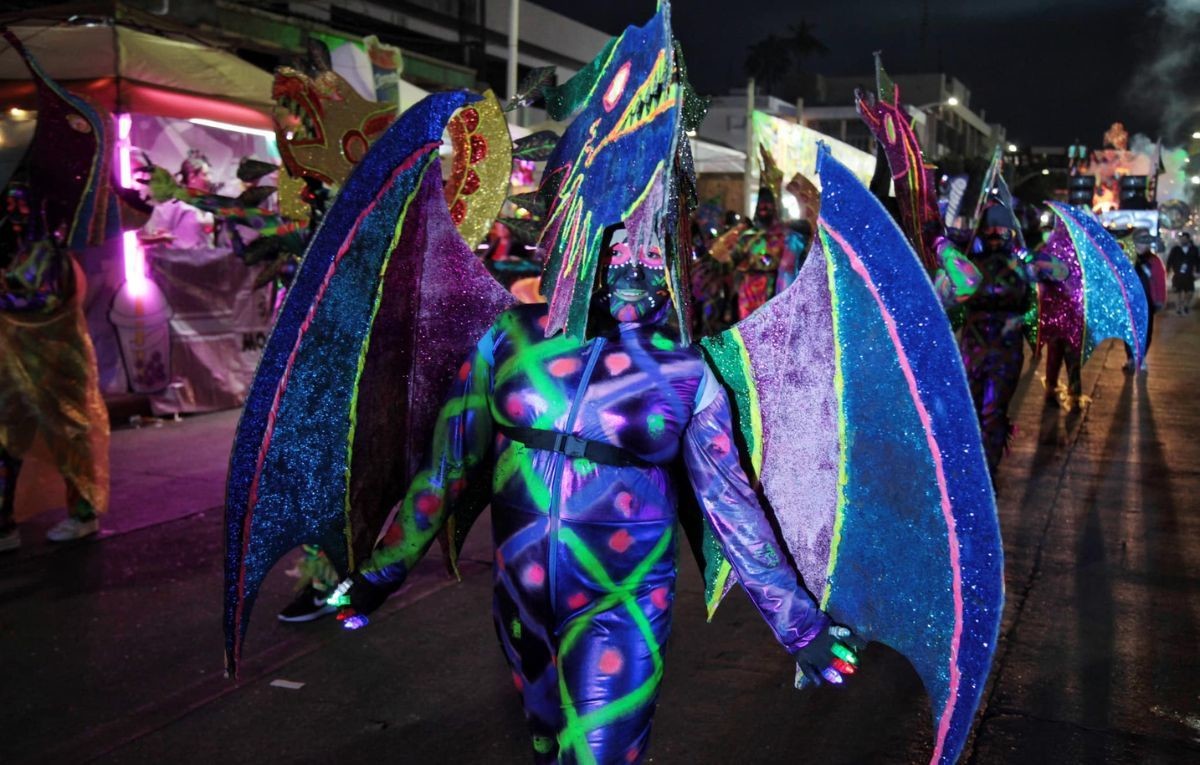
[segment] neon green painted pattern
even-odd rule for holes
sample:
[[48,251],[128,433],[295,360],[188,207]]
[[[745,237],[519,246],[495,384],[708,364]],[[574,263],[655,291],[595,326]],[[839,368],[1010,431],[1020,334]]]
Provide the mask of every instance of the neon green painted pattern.
[[654,666],[653,674],[641,685],[628,694],[595,711],[582,716],[577,715],[562,673],[559,674],[559,687],[564,713],[564,728],[559,734],[560,755],[569,751],[574,753],[580,764],[596,762],[586,742],[587,733],[610,723],[648,703],[652,698],[661,680],[663,672],[662,648],[654,637],[653,629],[637,601],[635,593],[651,569],[670,549],[673,532],[668,528],[642,562],[620,583],[614,582],[599,559],[569,527],[560,530],[560,540],[572,553],[580,567],[608,592],[571,623],[562,638],[559,650],[559,666],[563,656],[567,656],[594,619],[593,614],[605,612],[620,604],[626,609],[646,644]]
[[352,539],[350,496],[351,470],[354,443],[357,427],[357,404],[360,384],[369,349],[376,317],[381,304],[385,281],[384,277],[404,228],[404,224],[410,204],[422,187],[424,176],[436,155],[431,151],[424,161],[425,165],[412,191],[406,199],[391,241],[380,266],[377,286],[371,310],[368,328],[360,347],[349,405],[349,426],[347,435],[346,460],[344,472],[345,489],[343,495],[344,531],[350,570],[356,569]]
[[834,577],[842,535],[846,501],[845,488],[848,484],[847,463],[845,457],[847,438],[844,405],[844,371],[840,338],[842,322],[834,273],[837,266],[832,254],[837,245],[831,239],[822,223],[818,230],[826,260],[826,267],[832,310],[832,318],[834,361],[834,388],[837,401],[837,419],[839,454],[837,503],[826,576],[826,586],[821,598],[820,608],[826,611],[833,588]]

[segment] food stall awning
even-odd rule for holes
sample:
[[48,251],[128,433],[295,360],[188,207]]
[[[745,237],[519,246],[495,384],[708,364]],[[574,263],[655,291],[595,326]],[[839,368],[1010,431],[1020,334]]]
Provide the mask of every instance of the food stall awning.
[[745,171],[745,152],[721,144],[693,137],[691,141],[694,163],[697,174],[722,173],[740,174]]
[[[252,127],[271,128],[271,74],[225,51],[187,40],[174,39],[140,31],[118,24],[10,26],[49,75],[72,91],[87,96],[109,111],[149,114],[187,119],[204,118]],[[0,106],[31,109],[35,107],[35,89],[19,56],[8,44],[0,44]]]

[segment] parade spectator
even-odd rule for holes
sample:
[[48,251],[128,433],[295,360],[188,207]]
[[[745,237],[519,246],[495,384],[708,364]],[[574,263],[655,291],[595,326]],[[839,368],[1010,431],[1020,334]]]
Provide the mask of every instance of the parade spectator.
[[1176,315],[1190,314],[1190,307],[1194,297],[1196,271],[1200,266],[1200,251],[1192,241],[1191,232],[1184,231],[1179,234],[1178,243],[1168,254],[1167,269],[1172,275],[1172,289],[1176,294]]

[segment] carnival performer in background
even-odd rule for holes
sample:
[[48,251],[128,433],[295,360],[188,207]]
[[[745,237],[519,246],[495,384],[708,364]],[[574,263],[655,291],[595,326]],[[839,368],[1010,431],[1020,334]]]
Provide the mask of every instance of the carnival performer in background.
[[15,521],[15,488],[24,457],[35,452],[54,464],[66,482],[68,517],[51,528],[46,537],[53,542],[66,542],[95,534],[99,528],[98,514],[108,509],[108,418],[98,387],[97,363],[82,310],[85,289],[81,271],[55,236],[37,236],[27,187],[12,184],[5,194],[4,218],[0,221],[0,551],[16,549],[21,542]]
[[739,223],[713,241],[709,254],[719,262],[731,262],[736,270],[737,319],[744,319],[794,281],[805,250],[806,244],[798,232],[781,219],[778,212],[778,200],[783,184],[783,174],[768,151],[760,145],[762,182],[760,186],[752,224]]
[[[998,201],[992,201],[985,207],[978,231],[979,252],[971,256],[972,263],[983,278],[965,302],[965,320],[961,331],[960,348],[968,381],[979,419],[987,461],[994,480],[1012,429],[1007,409],[1017,386],[1024,358],[1024,318],[1035,296],[1034,285],[1038,282],[1056,282],[1067,278],[1066,265],[1046,254],[1023,251],[1016,244],[1016,222],[1010,210]],[[951,284],[945,283],[944,296],[952,293]]]
[[38,118],[33,140],[17,174],[26,184],[9,184],[0,213],[0,534],[0,549],[14,549],[20,545],[14,506],[17,478],[24,460],[34,456],[53,465],[65,480],[68,517],[48,530],[48,540],[61,543],[93,535],[99,530],[98,516],[107,510],[109,493],[108,451],[109,423],[99,389],[97,364],[82,308],[86,291],[82,272],[70,252],[99,244],[120,233],[111,188],[112,116],[50,79],[13,32],[0,26],[0,33],[23,59],[36,85]]

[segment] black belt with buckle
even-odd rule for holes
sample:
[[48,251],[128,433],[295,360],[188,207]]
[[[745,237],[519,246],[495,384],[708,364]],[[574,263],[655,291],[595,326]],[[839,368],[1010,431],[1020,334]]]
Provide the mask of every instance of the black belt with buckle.
[[651,467],[655,465],[625,449],[605,443],[554,431],[521,427],[499,425],[498,429],[511,440],[521,443],[530,448],[558,452],[573,458],[582,458],[601,464],[622,467]]

